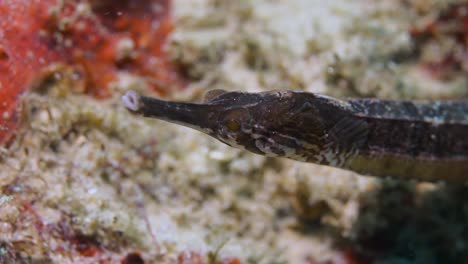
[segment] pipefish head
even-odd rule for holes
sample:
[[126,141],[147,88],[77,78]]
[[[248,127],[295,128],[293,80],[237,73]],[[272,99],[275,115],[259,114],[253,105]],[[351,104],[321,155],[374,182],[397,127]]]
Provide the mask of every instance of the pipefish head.
[[132,91],[127,92],[122,98],[125,105],[130,111],[190,127],[206,133],[231,146],[246,149],[254,153],[271,156],[280,156],[307,161],[320,162],[324,154],[330,146],[329,130],[339,117],[340,106],[330,102],[328,98],[308,93],[288,91],[280,91],[257,93],[229,92],[215,90],[206,94],[204,102],[200,104],[165,101],[140,95]]

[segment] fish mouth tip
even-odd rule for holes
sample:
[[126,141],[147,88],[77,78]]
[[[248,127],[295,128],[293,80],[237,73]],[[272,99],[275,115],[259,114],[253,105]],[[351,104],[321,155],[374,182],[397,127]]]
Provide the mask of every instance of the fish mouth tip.
[[121,98],[121,99],[125,107],[129,110],[133,112],[136,112],[140,110],[141,109],[141,105],[140,94],[139,95],[136,91],[130,90],[129,89]]

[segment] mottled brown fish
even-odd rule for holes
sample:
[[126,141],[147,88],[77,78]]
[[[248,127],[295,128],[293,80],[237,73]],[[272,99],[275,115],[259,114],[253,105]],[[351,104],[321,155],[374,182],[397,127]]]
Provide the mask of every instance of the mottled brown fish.
[[205,102],[200,104],[168,101],[143,96],[133,91],[128,91],[122,98],[124,104],[130,111],[190,127],[206,133],[231,146],[242,148],[261,155],[286,158],[336,167],[351,170],[365,175],[386,176],[432,181],[443,180],[454,182],[464,182],[468,180],[468,101],[428,101],[422,102],[370,99],[360,99],[340,100],[317,94],[295,91],[280,91],[257,93],[233,92],[214,90],[206,95]]

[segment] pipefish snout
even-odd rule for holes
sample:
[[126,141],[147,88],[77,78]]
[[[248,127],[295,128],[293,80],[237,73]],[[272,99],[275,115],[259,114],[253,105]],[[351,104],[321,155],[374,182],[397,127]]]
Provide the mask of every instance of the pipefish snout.
[[442,180],[454,182],[464,182],[468,180],[468,101],[408,101],[369,99],[358,99],[340,100],[317,94],[294,91],[280,91],[256,93],[214,91],[207,92],[204,102],[200,104],[166,101],[141,95],[133,91],[128,91],[122,98],[124,105],[132,112],[146,116],[160,119],[197,129],[231,146],[245,149],[258,154],[276,157],[283,157],[351,170],[365,175],[398,177],[402,178],[433,181]]

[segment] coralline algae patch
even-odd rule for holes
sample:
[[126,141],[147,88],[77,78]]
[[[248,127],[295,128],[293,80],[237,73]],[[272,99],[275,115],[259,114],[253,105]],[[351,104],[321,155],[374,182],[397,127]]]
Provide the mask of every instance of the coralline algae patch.
[[164,41],[172,29],[170,17],[170,0],[107,1],[45,0],[2,0],[0,6],[0,143],[7,141],[13,134],[18,122],[17,102],[19,95],[33,85],[34,81],[40,81],[41,73],[59,64],[76,69],[75,78],[83,83],[83,92],[102,98],[108,96],[110,91],[108,87],[116,78],[119,71],[126,71],[140,75],[147,80],[149,85],[162,93],[168,86],[177,85],[176,76],[165,57],[163,50]]
[[451,5],[445,10],[436,16],[429,16],[430,19],[425,19],[421,25],[416,25],[410,32],[416,44],[416,50],[419,55],[422,66],[425,69],[433,76],[438,78],[447,79],[458,72],[464,74],[468,73],[468,2],[463,3],[461,2],[456,4]]

